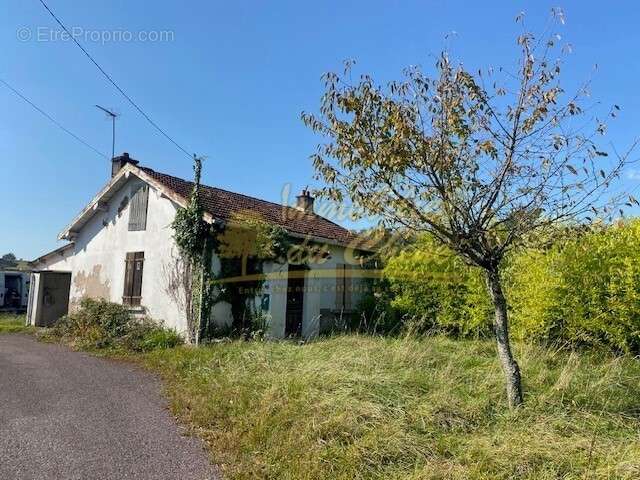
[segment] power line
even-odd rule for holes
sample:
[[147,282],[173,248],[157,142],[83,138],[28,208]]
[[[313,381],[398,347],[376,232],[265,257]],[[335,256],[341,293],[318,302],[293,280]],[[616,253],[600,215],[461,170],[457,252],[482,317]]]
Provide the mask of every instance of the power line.
[[155,129],[159,132],[180,150],[191,159],[192,155],[174,140],[147,115],[131,98],[96,61],[71,33],[58,17],[52,11],[43,0],[39,0],[44,7],[60,26],[87,57],[99,70],[105,77],[125,98]]
[[13,92],[16,95],[36,110],[62,130],[69,135],[99,155],[105,158],[109,158],[107,156],[92,146],[69,130],[62,125],[50,115],[27,98],[21,93],[9,84],[4,80],[0,78],[0,82]]

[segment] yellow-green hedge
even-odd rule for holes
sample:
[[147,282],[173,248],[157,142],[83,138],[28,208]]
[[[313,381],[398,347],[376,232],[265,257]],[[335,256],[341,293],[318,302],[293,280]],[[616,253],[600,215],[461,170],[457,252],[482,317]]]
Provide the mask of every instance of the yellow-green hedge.
[[384,270],[384,277],[388,282],[392,295],[391,305],[407,320],[419,323],[422,330],[437,329],[460,336],[483,336],[490,333],[492,307],[485,290],[483,277],[480,270],[469,267],[447,249],[437,245],[429,236],[423,236],[410,248],[389,259]]
[[[528,249],[508,258],[504,279],[510,309],[513,337],[524,340],[567,342],[573,344],[601,345],[623,352],[640,352],[640,221],[636,220],[583,233],[561,234],[552,248],[541,250]],[[492,306],[486,292],[482,274],[479,270],[465,265],[447,250],[437,246],[433,240],[423,236],[413,247],[389,259],[384,273],[393,294],[392,306],[407,318],[419,319],[425,329],[436,328],[459,336],[481,336],[491,333]]]
[[636,220],[561,241],[545,252],[527,251],[514,257],[509,278],[509,296],[515,335],[521,339],[558,340],[581,344],[597,344],[628,352],[640,352],[640,221]]

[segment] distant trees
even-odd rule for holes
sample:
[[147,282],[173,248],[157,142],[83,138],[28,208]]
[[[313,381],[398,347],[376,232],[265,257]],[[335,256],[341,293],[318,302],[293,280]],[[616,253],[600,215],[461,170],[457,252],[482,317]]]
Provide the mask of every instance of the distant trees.
[[17,259],[17,257],[12,253],[8,253],[3,255],[2,255],[1,259],[6,262],[11,263],[15,262]]
[[[591,221],[597,216],[610,219],[621,203],[637,204],[635,198],[608,195],[609,188],[628,161],[628,153],[611,155],[596,143],[606,132],[606,124],[594,115],[587,84],[570,96],[560,84],[563,48],[558,34],[540,38],[525,30],[516,40],[521,54],[516,68],[470,72],[443,52],[436,62],[436,74],[432,79],[415,66],[408,69],[403,79],[381,87],[365,74],[353,83],[350,79],[351,64],[347,64],[343,75],[331,73],[325,75],[325,90],[319,115],[302,113],[304,123],[328,139],[313,157],[317,177],[327,182],[322,194],[338,202],[349,197],[359,214],[372,216],[388,227],[401,227],[415,233],[428,233],[469,264],[481,269],[495,310],[494,327],[499,357],[506,379],[509,405],[513,407],[523,403],[520,369],[511,351],[507,303],[502,284],[503,259],[508,252],[561,225]],[[553,20],[562,20],[562,12],[553,10]],[[619,107],[614,106],[608,114],[614,117]]]
[[17,258],[15,254],[11,253],[3,254],[0,258],[0,266],[11,267],[15,267],[17,264]]

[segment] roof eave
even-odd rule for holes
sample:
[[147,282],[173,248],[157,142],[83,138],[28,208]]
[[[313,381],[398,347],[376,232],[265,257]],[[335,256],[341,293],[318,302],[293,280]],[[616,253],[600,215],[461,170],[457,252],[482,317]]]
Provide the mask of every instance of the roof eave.
[[[114,193],[129,179],[132,174],[144,181],[158,191],[165,197],[182,207],[187,206],[188,200],[165,186],[136,166],[132,164],[126,164],[100,191],[91,201],[58,236],[58,240],[63,240],[74,241],[79,231],[96,213],[105,209],[106,202],[111,199]],[[211,224],[215,221],[214,217],[206,212],[203,219]]]
[[28,263],[32,266],[44,261],[53,256],[57,254],[61,255],[67,250],[73,247],[74,243],[72,242],[57,248],[51,251],[46,253]]
[[106,184],[90,202],[72,221],[58,236],[58,240],[66,240],[73,241],[77,233],[96,212],[101,210],[101,203],[111,196],[118,187],[128,179],[131,173],[132,164],[127,164]]
[[326,238],[309,234],[301,234],[289,231],[288,230],[288,234],[292,237],[301,239],[308,240],[319,243],[336,246],[344,248],[352,248],[356,250],[371,252],[375,252],[375,250],[370,248],[366,246],[357,246],[352,242],[345,243],[337,240],[333,239]]

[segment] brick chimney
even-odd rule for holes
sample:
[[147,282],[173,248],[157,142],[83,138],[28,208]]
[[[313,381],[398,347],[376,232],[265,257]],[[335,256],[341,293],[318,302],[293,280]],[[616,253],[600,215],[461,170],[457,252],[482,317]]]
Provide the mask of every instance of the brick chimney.
[[128,152],[123,152],[122,155],[112,158],[112,168],[111,175],[112,179],[128,162],[136,166],[140,162],[130,157]]
[[307,189],[303,189],[300,195],[296,196],[296,208],[308,214],[314,214],[314,197],[312,197],[310,193]]

